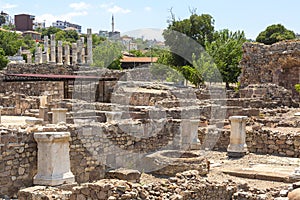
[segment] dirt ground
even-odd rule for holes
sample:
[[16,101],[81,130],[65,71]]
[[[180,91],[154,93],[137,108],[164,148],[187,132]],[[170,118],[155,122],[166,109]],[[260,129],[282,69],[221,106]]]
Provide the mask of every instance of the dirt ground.
[[[276,169],[280,170],[281,168],[285,168],[292,174],[295,168],[298,168],[300,160],[297,158],[291,158],[275,156],[267,155],[259,155],[250,153],[239,159],[233,159],[228,157],[226,152],[209,151],[205,156],[210,162],[210,171],[206,178],[210,181],[214,181],[221,182],[231,180],[238,183],[247,184],[250,188],[254,188],[262,190],[267,190],[271,188],[287,188],[291,183],[286,182],[274,181],[270,181],[259,179],[242,178],[240,177],[228,175],[222,172],[225,170],[240,169],[250,168],[254,166],[259,165],[267,166],[270,170],[272,169],[274,173],[274,176],[276,176]],[[144,173],[141,178],[141,183],[148,183],[160,181],[163,181],[165,178],[155,176]],[[262,171],[267,169],[261,168]]]

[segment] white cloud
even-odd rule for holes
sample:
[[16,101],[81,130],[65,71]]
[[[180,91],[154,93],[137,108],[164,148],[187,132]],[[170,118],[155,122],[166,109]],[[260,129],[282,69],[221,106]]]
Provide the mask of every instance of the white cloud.
[[147,7],[144,8],[144,10],[148,12],[152,11],[152,7],[147,6]]
[[7,3],[3,5],[2,8],[3,9],[9,9],[17,7],[18,5]]
[[85,11],[81,11],[83,12],[72,12],[61,15],[57,15],[57,16],[50,14],[45,14],[38,16],[36,16],[36,21],[41,22],[45,21],[46,22],[46,26],[52,26],[52,23],[57,21],[58,20],[71,22],[72,24],[72,19],[73,17],[82,16],[86,16],[88,13]]
[[114,3],[109,3],[107,4],[101,4],[100,7],[101,8],[105,9],[108,13],[109,12],[115,14],[117,13],[126,14],[131,12],[131,10],[123,8],[119,6],[112,4]]
[[75,10],[85,10],[91,7],[91,5],[84,2],[81,2],[77,3],[72,3],[68,6],[74,9]]

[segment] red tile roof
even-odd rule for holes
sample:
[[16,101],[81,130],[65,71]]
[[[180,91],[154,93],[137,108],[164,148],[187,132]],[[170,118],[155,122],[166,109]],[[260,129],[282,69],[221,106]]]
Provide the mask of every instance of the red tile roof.
[[129,63],[146,63],[157,62],[158,58],[158,57],[133,57],[123,56],[123,59],[122,57],[121,62],[126,63],[126,62]]

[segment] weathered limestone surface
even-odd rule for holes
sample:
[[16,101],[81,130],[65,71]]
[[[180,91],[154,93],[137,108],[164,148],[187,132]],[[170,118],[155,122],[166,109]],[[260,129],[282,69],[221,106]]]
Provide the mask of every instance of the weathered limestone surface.
[[35,185],[43,185],[54,186],[64,184],[74,183],[75,179],[73,174],[70,170],[69,142],[70,136],[70,132],[41,132],[34,134],[34,138],[38,144],[38,170],[35,176],[33,181]]
[[230,157],[240,157],[245,155],[247,151],[246,136],[246,122],[247,116],[232,116],[228,119],[231,121],[231,126],[230,143],[227,149],[228,155]]

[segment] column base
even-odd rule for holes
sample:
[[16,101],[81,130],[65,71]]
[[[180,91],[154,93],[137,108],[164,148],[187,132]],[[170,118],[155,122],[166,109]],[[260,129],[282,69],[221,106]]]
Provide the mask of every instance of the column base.
[[55,186],[64,184],[68,184],[75,183],[75,178],[72,172],[68,172],[68,173],[63,174],[60,176],[53,177],[49,177],[39,176],[38,174],[34,177],[33,181],[34,185],[52,186]]
[[233,158],[240,158],[244,157],[247,153],[248,152],[232,152],[228,151],[227,153],[228,157]]

